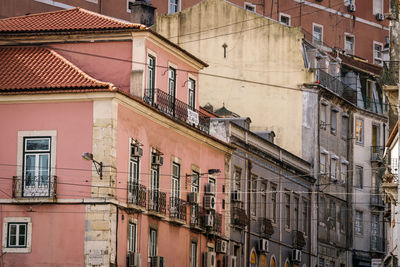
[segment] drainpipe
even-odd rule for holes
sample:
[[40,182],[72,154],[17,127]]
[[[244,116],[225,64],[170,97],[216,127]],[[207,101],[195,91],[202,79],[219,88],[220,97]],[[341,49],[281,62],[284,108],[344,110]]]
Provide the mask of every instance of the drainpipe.
[[251,161],[247,159],[247,175],[248,180],[247,197],[247,207],[248,213],[247,232],[247,255],[246,266],[249,267],[250,265],[250,231],[251,217],[251,213],[250,209],[251,205],[250,200],[251,202],[251,191],[250,193],[251,185],[251,170],[252,166]]
[[[318,168],[316,172],[315,169],[315,165],[314,168],[314,172],[317,179],[316,184],[316,195],[315,193],[317,206],[316,209],[317,216],[316,229],[316,258],[317,256],[316,262],[316,266],[320,265],[319,264],[319,233],[320,209],[321,209],[319,201],[320,193],[320,172],[319,167]],[[318,106],[317,113],[317,147],[318,145],[317,150],[318,152],[316,166],[319,166],[320,158],[321,154],[320,147],[320,120],[321,122],[320,107],[321,95],[319,91],[318,93],[318,98],[317,102]],[[325,168],[326,170],[326,165]],[[310,225],[312,224],[311,222]]]
[[118,238],[118,228],[119,212],[119,208],[117,205],[116,210],[116,237],[115,244],[116,242],[115,248],[116,246],[115,257],[115,266],[118,266]]

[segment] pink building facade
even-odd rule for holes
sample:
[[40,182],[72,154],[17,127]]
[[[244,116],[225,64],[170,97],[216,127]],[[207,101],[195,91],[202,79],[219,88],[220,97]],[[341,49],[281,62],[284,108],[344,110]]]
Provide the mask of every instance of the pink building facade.
[[224,249],[229,238],[227,229],[229,194],[229,160],[232,150],[231,146],[208,135],[208,117],[198,110],[198,73],[206,64],[142,25],[126,23],[80,9],[0,20],[0,117],[1,129],[0,178],[0,219],[4,226],[0,228],[2,238],[1,263],[6,266],[200,266],[205,261],[222,262]]

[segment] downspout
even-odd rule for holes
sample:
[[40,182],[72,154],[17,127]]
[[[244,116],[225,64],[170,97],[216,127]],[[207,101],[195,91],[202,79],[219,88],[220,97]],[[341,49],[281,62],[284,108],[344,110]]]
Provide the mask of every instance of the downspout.
[[[320,164],[319,166],[321,153],[320,140],[320,126],[321,118],[320,109],[321,95],[319,90],[318,94],[317,111],[318,109],[317,116],[317,120],[318,118],[317,125],[317,149],[318,153],[317,158],[317,164],[318,168],[316,172],[314,167],[314,172],[317,179],[316,188],[316,200],[317,206],[316,210],[317,214],[316,231],[316,254],[317,260],[316,258],[317,267],[319,264],[319,233],[320,211],[320,202],[319,204],[320,196]],[[325,168],[325,173],[326,171],[326,166]]]
[[116,238],[115,243],[116,241],[115,248],[116,246],[115,257],[115,265],[118,266],[118,228],[119,212],[119,208],[117,205],[116,210],[117,208],[116,213]]
[[251,187],[251,167],[252,169],[251,161],[247,159],[247,175],[248,180],[247,197],[247,207],[248,213],[247,232],[247,255],[246,266],[249,267],[250,265],[250,233],[251,217],[251,213],[250,209],[251,205],[250,200],[251,202],[251,191],[250,193]]

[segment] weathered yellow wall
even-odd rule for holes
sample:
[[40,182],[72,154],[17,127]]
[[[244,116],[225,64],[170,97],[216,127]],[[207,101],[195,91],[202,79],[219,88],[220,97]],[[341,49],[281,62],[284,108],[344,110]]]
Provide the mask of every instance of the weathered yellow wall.
[[[302,55],[302,34],[299,29],[284,26],[270,19],[263,17],[221,0],[206,0],[180,13],[158,17],[155,27],[156,31],[173,41],[211,65],[201,72],[199,83],[199,91],[200,105],[213,104],[214,110],[220,108],[224,103],[226,108],[242,116],[249,116],[252,121],[252,130],[258,131],[267,130],[272,130],[277,134],[276,143],[296,155],[301,156],[302,147],[302,94],[298,86],[305,82],[311,82],[312,74],[305,70]],[[225,59],[223,45],[227,45]],[[235,79],[227,79],[216,76],[231,77]],[[254,81],[254,83],[242,81]]]

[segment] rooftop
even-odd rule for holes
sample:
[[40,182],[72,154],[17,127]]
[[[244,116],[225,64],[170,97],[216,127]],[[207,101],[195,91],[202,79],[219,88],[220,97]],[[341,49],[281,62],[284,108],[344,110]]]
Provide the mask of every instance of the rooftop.
[[91,77],[63,57],[58,54],[54,51],[50,49],[41,47],[0,47],[0,91],[24,91],[43,90],[66,89],[109,89],[114,88],[112,84],[99,81]]

